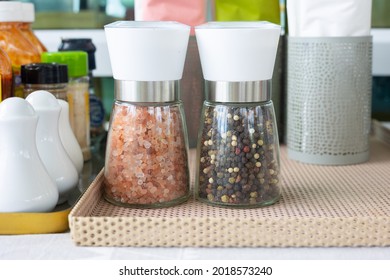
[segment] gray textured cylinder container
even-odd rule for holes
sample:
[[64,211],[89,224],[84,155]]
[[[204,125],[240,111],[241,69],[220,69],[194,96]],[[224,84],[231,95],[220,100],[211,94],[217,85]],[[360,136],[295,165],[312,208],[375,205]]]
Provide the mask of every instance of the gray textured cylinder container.
[[312,164],[337,165],[354,164],[367,161],[369,157],[369,138],[371,118],[372,48],[372,36],[362,37],[329,37],[317,38],[289,37],[287,53],[287,140],[288,154],[291,159]]

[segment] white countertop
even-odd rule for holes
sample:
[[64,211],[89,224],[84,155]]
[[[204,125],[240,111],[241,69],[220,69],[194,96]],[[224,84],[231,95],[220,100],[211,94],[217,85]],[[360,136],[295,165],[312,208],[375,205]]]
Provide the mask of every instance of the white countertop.
[[[318,247],[308,248],[304,247],[274,248],[257,247],[255,248],[192,248],[188,247],[178,248],[144,247],[84,247],[76,246],[72,240],[69,232],[64,233],[50,234],[18,235],[0,235],[0,260],[236,260],[354,260],[390,260],[390,247]],[[103,163],[101,158],[97,156],[93,158],[90,165],[85,165],[86,186],[90,184],[90,180],[96,176],[96,172],[100,170]]]
[[16,235],[6,235],[0,236],[0,259],[5,260],[118,260],[200,260],[211,259],[218,260],[227,259],[234,260],[232,259],[287,260],[367,260],[390,260],[390,248],[377,247],[353,248],[240,248],[145,248],[123,247],[78,247],[72,241],[69,233],[62,233],[60,234]]

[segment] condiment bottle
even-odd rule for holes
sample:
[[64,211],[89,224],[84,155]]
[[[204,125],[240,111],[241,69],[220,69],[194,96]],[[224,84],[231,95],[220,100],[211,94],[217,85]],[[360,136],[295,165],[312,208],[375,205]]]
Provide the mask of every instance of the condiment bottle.
[[56,62],[62,64],[66,64],[68,67],[68,74],[69,80],[67,90],[67,100],[69,107],[70,124],[82,150],[84,161],[88,161],[91,157],[90,144],[90,129],[89,106],[89,93],[88,60],[87,53],[83,51],[65,51],[63,52],[46,52],[42,54],[42,62]]
[[11,96],[12,90],[12,65],[10,60],[7,54],[0,48],[0,102],[5,99]]
[[280,198],[280,177],[279,144],[273,105],[271,98],[271,82],[280,32],[280,26],[265,22],[211,22],[195,27],[202,68],[206,82],[206,101],[204,102],[199,136],[197,155],[197,169],[195,191],[195,195],[198,200],[212,205],[230,207],[256,207],[274,204]]
[[21,3],[22,5],[23,18],[19,26],[19,27],[23,34],[34,46],[38,51],[40,55],[44,52],[47,52],[47,49],[39,39],[34,33],[32,29],[31,25],[35,20],[35,15],[34,4],[32,3]]
[[80,146],[71,128],[69,120],[69,106],[67,102],[63,100],[58,99],[61,109],[59,120],[59,133],[61,141],[66,151],[73,163],[77,170],[80,175],[82,171],[84,162],[82,151]]
[[96,95],[94,86],[93,71],[96,67],[95,54],[96,50],[95,46],[90,38],[62,38],[61,43],[58,49],[60,51],[65,51],[78,50],[87,52],[88,56],[88,65],[89,87],[89,94],[90,122],[91,146],[92,151],[99,151],[101,142],[106,134],[104,127],[105,115],[105,111],[101,99]]
[[67,65],[63,64],[51,63],[35,63],[31,64],[21,65],[21,77],[23,86],[24,96],[25,98],[32,92],[38,90],[44,90],[48,91],[54,95],[57,99],[67,100],[67,95],[68,73]]
[[59,196],[58,205],[68,200],[69,196],[73,189],[77,187],[78,181],[78,174],[76,169],[63,146],[59,134],[59,119],[61,108],[57,100],[50,92],[39,90],[30,94],[26,99],[33,107],[39,117],[36,134],[37,146],[39,154],[49,174],[56,184],[59,192]]
[[36,131],[38,120],[38,116],[30,104],[24,99],[15,97],[11,97],[0,103],[0,194],[0,212],[47,212],[52,210],[56,206],[58,199],[58,191],[56,185],[47,172],[38,152],[36,142]]
[[189,178],[187,148],[187,134],[182,103],[179,98],[178,89],[183,70],[190,29],[187,25],[171,22],[155,22],[119,21],[105,26],[106,35],[115,84],[115,100],[111,117],[106,150],[106,156],[104,172],[104,198],[113,204],[130,207],[141,207],[146,208],[171,206],[186,201],[189,196]]
[[40,56],[37,50],[28,40],[19,29],[19,25],[23,18],[22,10],[22,6],[20,2],[12,2],[0,1],[0,46],[8,55],[11,61],[13,70],[13,87],[12,96],[23,97],[23,89],[21,85],[20,69],[21,65],[36,62],[40,62]]

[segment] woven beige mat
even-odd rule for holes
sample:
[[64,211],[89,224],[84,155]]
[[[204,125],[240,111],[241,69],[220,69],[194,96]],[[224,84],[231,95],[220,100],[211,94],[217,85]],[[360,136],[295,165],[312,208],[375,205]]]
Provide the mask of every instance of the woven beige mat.
[[351,246],[390,246],[390,148],[376,141],[371,143],[371,156],[369,162],[363,164],[346,166],[323,166],[302,164],[288,159],[285,146],[281,148],[282,184],[282,199],[277,203],[268,207],[252,209],[230,209],[211,206],[196,201],[192,198],[186,203],[174,207],[159,209],[132,209],[111,205],[101,197],[102,172],[73,209],[69,217],[72,238],[77,245],[90,246],[151,246],[230,247],[252,247]]

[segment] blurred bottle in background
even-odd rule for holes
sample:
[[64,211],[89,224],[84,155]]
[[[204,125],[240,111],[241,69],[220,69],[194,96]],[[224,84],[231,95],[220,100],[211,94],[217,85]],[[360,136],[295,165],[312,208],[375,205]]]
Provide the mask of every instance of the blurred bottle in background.
[[73,50],[85,51],[88,55],[88,65],[89,87],[89,100],[90,128],[91,150],[92,152],[100,150],[101,142],[105,136],[106,132],[104,128],[105,112],[101,99],[95,94],[93,74],[92,72],[96,67],[95,54],[96,48],[91,39],[89,38],[64,38],[61,43],[58,49],[60,51],[75,51]]
[[22,21],[19,26],[20,29],[25,37],[33,44],[40,54],[47,51],[46,47],[43,44],[34,33],[31,26],[32,24],[35,20],[35,15],[34,4],[32,3],[22,3],[22,9],[23,17]]
[[54,95],[57,99],[61,99],[67,101],[67,95],[68,73],[67,65],[63,64],[51,63],[34,63],[30,64],[22,65],[21,70],[21,76],[24,92],[24,97],[26,97],[31,93],[37,90],[43,90],[48,91]]
[[68,65],[68,75],[69,81],[67,89],[67,99],[69,106],[69,116],[72,129],[78,141],[83,153],[84,161],[87,161],[91,159],[90,141],[90,129],[89,106],[89,93],[88,60],[87,53],[83,51],[65,51],[61,52],[46,52],[42,54],[42,62],[54,62]]
[[12,64],[13,75],[12,96],[23,97],[23,88],[21,84],[21,65],[36,62],[40,62],[40,55],[38,51],[34,46],[23,34],[19,28],[20,24],[23,20],[22,5],[20,2],[14,2],[0,1],[0,46],[8,55]]
[[0,102],[7,98],[11,96],[12,88],[12,65],[10,59],[6,53],[0,48]]

